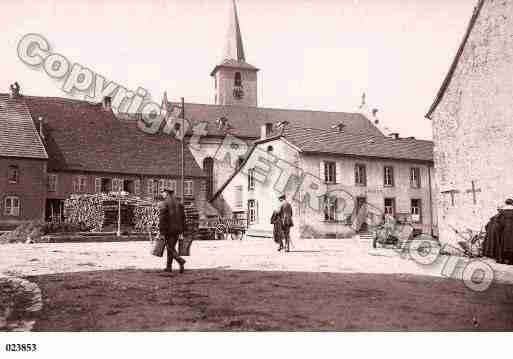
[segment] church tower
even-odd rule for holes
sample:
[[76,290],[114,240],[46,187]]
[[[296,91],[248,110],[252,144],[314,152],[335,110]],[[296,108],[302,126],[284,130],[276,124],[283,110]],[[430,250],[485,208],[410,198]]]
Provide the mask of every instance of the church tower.
[[215,104],[220,105],[226,105],[257,106],[257,72],[260,70],[246,62],[246,60],[235,0],[232,0],[229,16],[228,30],[226,34],[225,43],[225,47],[222,60],[214,69],[211,74],[215,80]]

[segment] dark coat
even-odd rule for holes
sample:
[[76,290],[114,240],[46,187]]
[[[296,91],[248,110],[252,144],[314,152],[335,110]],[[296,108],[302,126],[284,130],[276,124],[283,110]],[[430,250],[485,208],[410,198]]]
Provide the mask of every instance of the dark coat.
[[183,233],[185,228],[186,220],[184,209],[183,205],[175,199],[169,198],[159,204],[159,230],[162,235],[175,235]]
[[500,214],[494,215],[496,216],[491,217],[485,228],[486,232],[486,236],[485,240],[483,244],[483,256],[491,258],[498,260],[502,260],[502,248],[501,244],[502,240],[501,238],[502,230],[501,225],[499,221]]
[[271,224],[273,224],[273,238],[276,243],[281,243],[283,236],[283,229],[282,222],[279,211],[275,210],[272,215],[271,220]]
[[513,209],[503,209],[500,214],[498,220],[501,226],[502,232],[501,238],[502,242],[502,248],[504,253],[509,252],[513,252]]
[[282,223],[284,228],[289,228],[294,226],[293,219],[292,220],[293,214],[293,212],[292,207],[289,202],[285,201],[281,204],[280,209],[280,216],[282,220]]

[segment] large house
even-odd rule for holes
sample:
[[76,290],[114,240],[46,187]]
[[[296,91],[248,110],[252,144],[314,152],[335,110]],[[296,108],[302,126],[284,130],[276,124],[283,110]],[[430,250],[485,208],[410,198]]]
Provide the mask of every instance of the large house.
[[[75,194],[125,191],[140,197],[155,197],[163,187],[175,188],[181,195],[181,143],[168,135],[161,134],[149,135],[138,129],[135,121],[121,120],[114,115],[108,97],[100,104],[91,104],[84,101],[57,98],[26,96],[16,92],[9,94],[0,94],[0,169],[0,226],[10,227],[30,219],[49,219],[62,216],[64,200]],[[185,146],[184,157],[184,201],[196,201],[199,208],[206,207],[206,179],[205,175]]]
[[263,137],[255,143],[246,159],[225,184],[214,194],[213,202],[223,215],[247,218],[250,235],[269,236],[272,231],[270,221],[271,213],[279,206],[278,197],[285,193],[294,208],[295,236],[346,236],[354,233],[352,224],[359,211],[366,210],[367,225],[380,223],[385,213],[411,222],[425,233],[432,233],[436,223],[436,209],[433,203],[432,179],[433,175],[432,142],[413,139],[390,138],[367,132],[352,132],[341,127],[334,129],[319,129],[288,126],[266,136],[265,125],[262,131]]
[[511,105],[513,92],[513,1],[479,0],[458,51],[447,75],[427,115],[432,120],[434,141],[434,159],[436,171],[437,200],[441,241],[453,243],[461,239],[460,235],[468,229],[476,231],[483,229],[490,217],[497,213],[497,207],[504,204],[504,199],[513,197],[513,152],[510,147],[513,140],[513,109]]

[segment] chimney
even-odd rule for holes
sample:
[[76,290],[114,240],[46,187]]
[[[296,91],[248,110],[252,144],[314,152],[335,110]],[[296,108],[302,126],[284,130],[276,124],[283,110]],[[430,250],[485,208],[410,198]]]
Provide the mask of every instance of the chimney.
[[103,98],[102,105],[102,106],[105,111],[109,111],[111,110],[111,106],[112,98],[110,96],[106,96]]
[[372,112],[373,120],[375,121],[373,121],[375,125],[378,125],[379,123],[379,119],[377,117],[378,109],[374,108],[373,110],[372,108]]
[[265,124],[261,126],[261,134],[260,139],[263,140],[269,137],[270,137],[271,134],[273,130],[273,123],[265,123]]
[[10,98],[15,98],[20,96],[20,87],[18,83],[19,82],[15,82],[15,83],[10,85],[10,91],[11,89]]
[[38,117],[39,127],[39,134],[41,139],[44,140],[45,140],[45,137],[43,127],[43,117],[39,116],[41,117]]
[[400,138],[399,135],[399,133],[390,133],[389,137],[394,139],[396,140]]

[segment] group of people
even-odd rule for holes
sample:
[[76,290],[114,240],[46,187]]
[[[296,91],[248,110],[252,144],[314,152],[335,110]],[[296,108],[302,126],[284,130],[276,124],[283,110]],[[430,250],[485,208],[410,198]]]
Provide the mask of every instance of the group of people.
[[271,224],[273,224],[273,238],[275,243],[279,244],[278,251],[290,252],[290,231],[294,224],[292,219],[293,213],[292,206],[286,199],[286,195],[281,195],[279,198],[280,204],[278,208],[274,210],[271,219]]
[[483,243],[483,256],[495,259],[499,263],[513,264],[513,199],[507,199],[505,202],[505,206],[498,208],[498,213],[492,217],[486,226],[486,237]]
[[[180,273],[184,273],[184,268],[186,261],[180,256],[176,249],[179,237],[184,231],[186,227],[186,218],[183,204],[176,198],[173,190],[167,189],[163,189],[162,196],[159,206],[159,231],[166,243],[167,261],[164,271],[171,272],[173,260],[177,262],[179,266]],[[279,196],[280,206],[272,213],[271,222],[274,226],[273,233],[273,239],[279,246],[278,251],[290,252],[290,231],[293,226],[293,212],[291,204],[287,201],[285,195]]]

